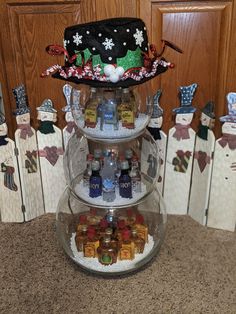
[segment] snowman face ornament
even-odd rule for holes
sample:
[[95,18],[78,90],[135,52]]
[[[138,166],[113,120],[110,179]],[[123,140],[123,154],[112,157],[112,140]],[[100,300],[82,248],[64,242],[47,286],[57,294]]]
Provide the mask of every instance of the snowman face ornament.
[[236,123],[234,122],[225,122],[222,126],[222,132],[223,134],[227,134],[236,135]]
[[162,116],[155,118],[151,118],[149,123],[148,126],[152,128],[161,128],[163,121],[163,117]]
[[49,112],[39,111],[38,110],[38,114],[37,119],[43,121],[50,121],[55,122],[57,121],[57,117],[56,113]]
[[193,113],[178,113],[180,114],[176,114],[176,120],[175,118],[176,124],[187,125],[191,123],[193,118]]
[[24,113],[26,114],[17,115],[16,117],[16,121],[18,125],[21,124],[29,124],[30,122],[30,114],[28,113]]
[[0,136],[6,136],[8,132],[8,128],[6,123],[2,123],[1,125],[0,123]]

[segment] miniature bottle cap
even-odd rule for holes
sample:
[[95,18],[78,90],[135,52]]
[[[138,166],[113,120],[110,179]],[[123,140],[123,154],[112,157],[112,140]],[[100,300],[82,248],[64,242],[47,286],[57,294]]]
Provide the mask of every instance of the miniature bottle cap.
[[87,231],[88,229],[88,233],[92,233],[95,234],[96,232],[95,227],[91,225],[89,226],[88,227]]
[[139,224],[143,224],[144,222],[144,218],[141,214],[137,214],[136,217],[136,223]]
[[103,228],[107,228],[108,226],[108,221],[107,220],[103,218],[103,219],[100,220],[100,227]]
[[91,167],[93,171],[98,171],[100,169],[100,165],[99,161],[95,160],[93,160],[92,163]]
[[122,219],[118,221],[117,225],[119,229],[124,229],[126,225],[125,221],[126,220]]
[[91,154],[87,154],[87,161],[89,161],[93,160],[93,155]]
[[128,170],[129,168],[129,164],[127,160],[123,160],[125,161],[121,161],[120,166],[121,170]]
[[134,213],[132,208],[128,208],[126,211],[128,217],[134,216],[133,215]]
[[81,224],[85,224],[87,221],[87,217],[84,215],[80,215],[79,218],[79,223]]

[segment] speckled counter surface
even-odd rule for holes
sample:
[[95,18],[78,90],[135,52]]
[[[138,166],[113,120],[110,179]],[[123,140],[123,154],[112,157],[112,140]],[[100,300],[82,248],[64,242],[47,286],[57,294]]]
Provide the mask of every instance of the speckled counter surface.
[[24,224],[0,224],[0,313],[14,314],[35,313],[86,313],[133,313],[137,314],[178,313],[236,313],[236,233],[204,228],[187,216],[169,216],[166,237],[158,257],[145,269],[128,277],[112,279],[106,279],[85,274],[71,261],[67,258],[58,243],[55,232],[55,215],[49,214]]

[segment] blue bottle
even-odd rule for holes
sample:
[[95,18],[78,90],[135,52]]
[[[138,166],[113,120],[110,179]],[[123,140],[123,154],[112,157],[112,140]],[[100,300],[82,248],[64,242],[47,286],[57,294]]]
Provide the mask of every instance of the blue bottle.
[[100,164],[99,161],[95,160],[92,162],[91,169],[92,167],[92,172],[89,183],[89,196],[93,198],[94,198],[98,197],[102,195],[102,177],[101,177],[99,172],[100,168]]
[[122,161],[120,165],[121,170],[121,174],[119,178],[119,193],[121,197],[126,198],[132,198],[132,185],[131,178],[129,175],[129,164],[127,160],[123,161]]

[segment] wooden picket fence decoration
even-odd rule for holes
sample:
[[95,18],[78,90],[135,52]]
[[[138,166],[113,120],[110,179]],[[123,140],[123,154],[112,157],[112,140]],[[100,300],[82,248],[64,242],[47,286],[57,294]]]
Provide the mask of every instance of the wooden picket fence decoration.
[[[162,149],[162,162],[160,168],[161,180],[157,180],[157,186],[167,205],[167,214],[188,214],[195,220],[203,225],[224,230],[235,231],[236,215],[236,193],[232,192],[236,189],[236,150],[232,150],[227,147],[222,148],[219,144],[220,138],[216,142],[213,132],[209,130],[209,139],[205,141],[198,137],[192,129],[189,141],[174,141],[172,135],[173,131],[171,128],[167,137],[161,130],[163,143],[157,143]],[[64,140],[68,143],[68,134],[64,135],[65,131],[55,127],[55,132],[52,136],[45,139],[44,135],[37,132],[32,128],[33,136],[22,143],[17,129],[15,136],[15,142],[9,139],[9,145],[0,147],[0,210],[2,222],[24,222],[49,212],[56,212],[58,201],[66,186],[66,180],[64,175],[62,149],[64,150]],[[188,169],[184,171],[181,167],[176,171],[177,164],[172,162],[176,158],[175,152],[186,149],[192,152],[187,160]],[[39,154],[45,146],[59,148],[60,153],[55,164],[50,164],[43,154]],[[37,151],[36,166],[38,170],[30,174],[25,162],[25,151]],[[10,190],[6,185],[6,173],[4,167],[8,164],[14,168],[14,183]],[[198,161],[202,156],[204,160],[204,165]]]

